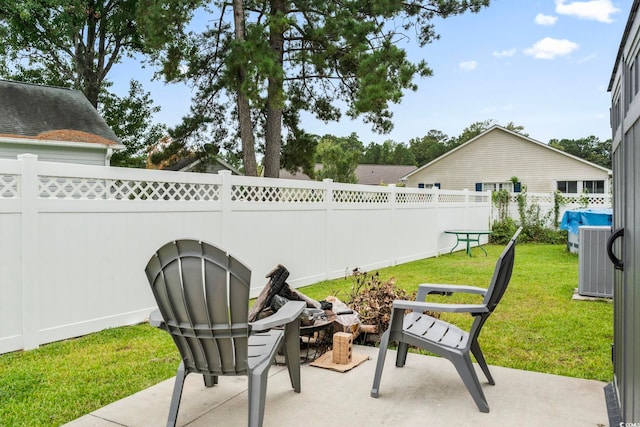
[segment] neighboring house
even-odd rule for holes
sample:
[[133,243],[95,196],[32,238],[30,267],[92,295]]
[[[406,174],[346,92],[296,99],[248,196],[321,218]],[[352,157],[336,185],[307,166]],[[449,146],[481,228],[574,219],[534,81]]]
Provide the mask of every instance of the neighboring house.
[[[513,192],[519,192],[524,184],[529,192],[552,192],[559,190],[564,193],[579,193],[585,190],[591,193],[608,193],[612,171],[608,169],[572,155],[525,136],[496,125],[481,134],[425,165],[403,177],[408,187],[430,188],[434,187],[455,190],[489,191],[503,189]],[[512,177],[517,177],[518,183],[512,183]]]
[[[418,168],[416,166],[398,165],[361,164],[356,167],[355,173],[357,184],[372,185],[403,184],[401,178]],[[307,180],[312,180],[309,176],[301,172],[294,174],[282,169],[279,176],[282,179]],[[320,170],[322,167],[321,163],[315,165],[316,170]]]
[[397,184],[402,184],[401,178],[417,169],[417,167],[413,165],[384,165],[362,164],[357,166],[355,173],[358,184],[374,185]]
[[215,158],[190,156],[179,160],[174,164],[164,167],[163,170],[206,173],[216,174],[222,170],[227,170],[231,171],[233,175],[244,175],[243,173],[221,159]]
[[117,136],[87,99],[82,92],[64,88],[0,80],[0,158],[15,159],[17,155],[28,153],[37,155],[40,160],[57,162],[109,166],[112,153],[125,148]]

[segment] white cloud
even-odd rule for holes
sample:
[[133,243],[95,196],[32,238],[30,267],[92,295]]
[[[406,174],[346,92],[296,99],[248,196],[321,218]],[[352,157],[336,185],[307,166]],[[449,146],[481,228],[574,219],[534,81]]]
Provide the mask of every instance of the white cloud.
[[495,51],[493,52],[493,56],[498,57],[510,57],[515,55],[517,49],[513,48],[512,49],[500,51]]
[[540,13],[536,15],[535,19],[535,23],[539,25],[548,26],[554,25],[556,22],[558,18],[555,16],[545,15],[541,13]]
[[460,68],[465,71],[472,71],[476,69],[478,65],[477,61],[464,61],[466,62],[461,62],[459,65]]
[[579,62],[577,63],[582,63],[591,61],[596,59],[597,58],[597,54],[596,53],[592,53],[592,54],[586,56],[577,61]]
[[614,21],[610,16],[621,11],[617,8],[609,0],[574,1],[566,5],[566,0],[556,0],[556,11],[558,14],[571,15],[576,16],[581,19],[593,20],[605,23],[610,23]]
[[523,51],[526,55],[530,55],[537,59],[552,59],[558,56],[568,55],[579,47],[579,45],[566,39],[555,39],[547,37],[536,42],[532,47],[528,48]]

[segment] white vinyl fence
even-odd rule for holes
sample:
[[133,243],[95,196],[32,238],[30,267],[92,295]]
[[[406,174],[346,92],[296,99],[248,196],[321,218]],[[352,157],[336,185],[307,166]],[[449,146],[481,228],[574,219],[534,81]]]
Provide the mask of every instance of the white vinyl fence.
[[[580,194],[562,193],[562,201],[559,206],[558,223],[562,220],[563,215],[566,210],[585,209],[606,209],[612,207],[612,198],[610,194]],[[527,206],[536,205],[540,207],[540,218],[546,217],[547,221],[547,226],[552,227],[553,225],[554,215],[553,211],[555,206],[554,197],[554,193],[530,193],[526,193]],[[517,221],[520,221],[517,198],[519,193],[511,193],[508,206],[508,216]],[[492,223],[499,219],[499,212],[494,204],[492,207]]]
[[208,241],[232,253],[252,269],[251,293],[256,296],[266,282],[265,274],[281,263],[290,270],[289,285],[296,287],[343,276],[357,266],[366,271],[449,252],[455,237],[442,233],[447,228],[488,228],[490,220],[491,204],[490,194],[468,192],[354,185],[233,176],[227,172],[217,175],[128,169],[41,162],[27,153],[16,160],[0,160],[0,339],[0,353],[35,348],[41,344],[86,334],[106,328],[143,322],[155,305],[144,271],[147,262],[156,249],[168,241],[183,238],[194,238]]

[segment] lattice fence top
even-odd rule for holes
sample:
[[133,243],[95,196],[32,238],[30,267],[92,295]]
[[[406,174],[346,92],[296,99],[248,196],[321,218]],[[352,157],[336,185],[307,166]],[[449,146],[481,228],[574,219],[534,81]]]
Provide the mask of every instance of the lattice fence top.
[[19,175],[0,175],[0,198],[19,198]]
[[462,203],[466,202],[466,196],[463,194],[455,194],[439,193],[438,196],[438,201],[444,203]]
[[569,196],[567,197],[563,196],[565,204],[570,205],[586,205],[590,206],[593,205],[597,205],[610,206],[611,202],[611,197],[609,196],[593,194],[581,196]]
[[[157,171],[124,173],[120,168],[112,174],[101,170],[97,176],[82,175],[88,171],[86,167],[74,176],[66,170],[58,175],[55,171],[45,171],[37,176],[38,198],[53,200],[111,200],[134,201],[222,201],[258,203],[321,204],[328,202],[342,204],[374,205],[380,207],[393,203],[408,205],[443,203],[490,203],[490,196],[484,193],[452,191],[428,191],[409,188],[385,187],[371,187],[370,191],[367,186],[335,183],[304,183],[299,185],[286,180],[253,179],[230,176],[224,180],[217,176],[208,176],[167,172],[165,182],[163,174]],[[21,178],[19,174],[6,172],[0,175],[0,198],[21,198]]]
[[221,186],[216,184],[185,183],[173,182],[139,181],[117,180],[111,183],[112,198],[116,199],[143,200],[196,201],[217,201],[221,199]]
[[259,202],[290,203],[319,203],[325,201],[325,192],[322,190],[306,188],[277,187],[261,186],[235,185],[231,185],[231,201]]
[[349,191],[351,190],[335,190],[333,193],[333,201],[340,203],[356,203],[360,204],[365,203],[372,204],[389,203],[389,193],[384,192]]
[[104,200],[156,200],[179,201],[219,201],[221,191],[219,185],[213,184],[122,180],[87,178],[78,178],[39,176],[39,197],[47,199]]
[[396,202],[402,204],[414,204],[433,203],[436,199],[436,195],[432,193],[426,193],[422,192],[418,193],[414,192],[398,192],[396,195]]
[[[608,194],[570,194],[564,193],[562,196],[562,205],[571,207],[578,206],[611,206],[611,196]],[[527,200],[530,203],[542,205],[554,205],[554,194],[552,193],[544,194],[536,193],[534,194],[526,194]],[[517,203],[518,194],[511,194],[511,202]]]

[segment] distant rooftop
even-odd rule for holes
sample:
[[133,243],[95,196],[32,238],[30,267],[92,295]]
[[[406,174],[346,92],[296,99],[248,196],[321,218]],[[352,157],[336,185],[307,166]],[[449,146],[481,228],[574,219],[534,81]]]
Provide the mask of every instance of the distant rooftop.
[[109,145],[121,145],[121,141],[87,99],[82,92],[71,89],[3,80],[0,80],[0,136],[10,137],[75,142],[85,142]]
[[[417,166],[403,165],[389,165],[367,164],[361,164],[357,166],[355,173],[358,184],[372,185],[391,184],[397,184],[401,182],[401,178],[417,169]],[[284,179],[305,180],[310,180],[310,177],[301,172],[293,174],[285,170],[280,170],[280,178]],[[316,170],[321,169],[322,165],[317,163]]]

